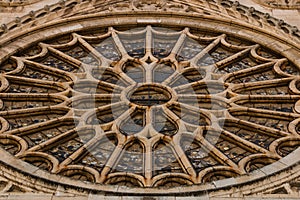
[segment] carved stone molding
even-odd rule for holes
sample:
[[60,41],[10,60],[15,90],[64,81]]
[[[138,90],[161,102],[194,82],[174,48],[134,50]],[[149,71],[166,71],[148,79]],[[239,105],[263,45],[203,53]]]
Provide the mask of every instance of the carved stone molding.
[[155,0],[147,2],[131,0],[123,1],[118,0],[106,1],[76,0],[65,0],[52,5],[47,5],[42,9],[32,11],[28,14],[22,17],[18,17],[13,21],[0,25],[0,38],[6,34],[14,32],[19,33],[18,28],[27,29],[40,24],[44,24],[51,21],[66,18],[84,16],[94,14],[125,13],[148,12],[173,13],[185,15],[200,16],[220,16],[245,23],[248,23],[254,26],[282,34],[286,35],[288,34],[292,38],[300,40],[300,32],[297,27],[288,24],[269,15],[248,7],[241,5],[238,1],[234,2],[229,0],[220,1],[214,0],[208,1],[204,0],[194,1],[180,1],[176,0],[172,1],[168,0]]
[[284,9],[299,9],[300,7],[300,1],[298,0],[253,0],[256,2],[264,6],[273,8]]
[[11,7],[22,6],[32,4],[37,2],[40,0],[0,0],[0,6]]

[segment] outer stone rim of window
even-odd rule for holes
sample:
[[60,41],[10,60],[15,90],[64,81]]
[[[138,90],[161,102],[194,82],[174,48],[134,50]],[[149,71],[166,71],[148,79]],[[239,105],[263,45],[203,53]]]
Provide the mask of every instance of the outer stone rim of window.
[[[186,20],[178,21],[174,18],[181,18],[184,16],[172,14],[173,15],[161,14],[153,12],[146,16],[132,14],[129,18],[124,18],[124,25],[129,24],[136,24],[138,20],[142,24],[146,22],[151,15],[153,19],[152,25],[160,25],[164,24],[173,26],[192,27],[198,26],[210,30],[215,30],[224,31],[228,34],[239,34],[239,37],[246,38],[250,40],[256,40],[256,42],[265,45],[269,45],[271,49],[277,52],[285,51],[282,54],[299,66],[299,59],[296,59],[299,52],[293,42],[288,39],[279,37],[277,38],[286,39],[290,44],[284,44],[280,42],[274,41],[274,37],[271,37],[264,35],[260,38],[255,37],[265,32],[262,30],[258,31],[250,29],[260,29],[254,26],[250,27],[244,24],[236,23],[229,20],[211,17],[207,17],[192,19],[188,16]],[[110,193],[144,194],[143,188],[124,188],[117,186],[104,186],[85,184],[54,175],[50,175],[34,167],[31,167],[14,159],[11,155],[3,152],[3,159],[8,161],[6,165],[11,166],[11,169],[18,168],[19,173],[21,172],[20,177],[16,181],[21,183],[26,176],[33,176],[28,182],[28,186],[32,187],[40,185],[41,186],[40,190],[46,192],[55,191],[56,188],[45,182],[49,181],[57,185],[63,185],[70,188],[69,192],[78,193],[77,189],[103,191]],[[242,177],[234,179],[219,181],[205,185],[197,185],[186,187],[175,188],[167,189],[163,192],[159,189],[151,188],[147,188],[147,194],[165,194],[166,190],[170,194],[182,193],[183,191],[187,193],[204,192],[210,190],[215,190],[236,185],[243,184],[266,177],[266,172],[270,175],[295,164],[298,160],[294,160],[299,150],[299,149],[275,165],[278,170],[272,171],[267,169],[269,166],[256,173],[249,177]],[[74,27],[71,23],[67,25],[69,29],[63,28],[66,24],[62,23],[60,29],[69,31],[73,29],[79,30],[89,25],[78,19],[72,22],[78,24],[78,20],[83,24]],[[35,39],[35,32],[30,36],[31,40],[26,41],[28,46],[37,38],[43,39],[46,37],[52,37],[51,32],[47,35],[47,30],[41,34],[37,34]],[[21,47],[24,41],[16,39],[13,43],[18,44],[13,48],[3,48],[5,53],[7,52],[6,56],[17,51],[18,46]],[[119,22],[113,19],[109,19],[107,23],[113,26],[118,24]],[[93,18],[101,28],[108,24],[102,24],[103,21]],[[8,169],[3,169],[5,176],[9,177],[12,172]],[[223,29],[216,26],[221,22],[223,22]],[[50,27],[53,31],[58,27]],[[206,20],[212,23],[210,24],[206,24]],[[156,14],[155,18],[150,14]],[[116,13],[113,17],[119,16]],[[123,17],[121,14],[119,20]],[[213,18],[218,21],[212,21]],[[61,22],[66,22],[68,20],[64,20]],[[47,189],[42,186],[48,186]],[[28,175],[22,176],[23,173]],[[59,27],[59,23],[55,22]]]

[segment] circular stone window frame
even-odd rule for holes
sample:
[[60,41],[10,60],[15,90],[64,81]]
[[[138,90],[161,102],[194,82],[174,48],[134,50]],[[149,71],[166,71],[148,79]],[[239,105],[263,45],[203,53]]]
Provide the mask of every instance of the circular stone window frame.
[[[188,27],[215,32],[223,33],[232,36],[237,36],[241,39],[248,40],[269,48],[287,58],[296,66],[300,68],[300,57],[299,59],[300,46],[287,35],[285,37],[254,25],[230,18],[226,19],[222,17],[207,15],[198,15],[185,13],[145,11],[135,11],[131,12],[121,12],[101,13],[63,19],[58,20],[25,30],[21,30],[14,34],[8,34],[0,39],[0,63],[19,51],[28,47],[35,43],[69,33],[94,29],[100,29],[110,27],[146,26],[146,25],[183,28]],[[70,193],[82,194],[91,192],[111,194],[142,195],[173,195],[182,196],[192,194],[202,194],[213,191],[226,193],[226,188],[238,187],[241,190],[258,190],[259,187],[264,187],[266,184],[273,185],[277,182],[270,176],[276,174],[278,179],[283,179],[290,175],[286,173],[279,173],[286,169],[297,168],[296,164],[300,162],[300,148],[299,148],[287,156],[276,162],[253,172],[248,175],[243,175],[236,178],[229,178],[205,184],[161,189],[159,188],[130,188],[122,186],[112,185],[103,185],[79,181],[49,173],[29,164],[17,159],[1,148],[0,151],[2,157],[0,167],[2,175],[15,182],[40,191],[48,193],[53,193],[59,191]],[[294,169],[292,175],[294,176],[300,170]],[[279,174],[283,177],[278,178]]]
[[[175,101],[176,97],[176,92],[169,87],[165,86],[162,85],[157,83],[155,84],[140,83],[135,86],[129,87],[122,92],[121,100],[122,99],[124,99],[127,104],[134,104],[138,107],[142,109],[146,109],[149,106],[155,106],[165,104],[171,104],[169,103]],[[141,103],[137,103],[133,101],[139,101],[137,100],[133,100],[131,99],[134,94],[134,93],[142,91],[148,89],[146,88],[150,86],[152,87],[151,89],[155,88],[153,91],[159,92],[164,95],[167,99],[165,102],[161,103],[156,103],[149,105],[144,105]]]

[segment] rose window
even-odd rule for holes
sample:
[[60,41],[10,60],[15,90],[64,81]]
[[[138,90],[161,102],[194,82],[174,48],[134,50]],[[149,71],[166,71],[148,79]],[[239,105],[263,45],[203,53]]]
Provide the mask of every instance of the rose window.
[[291,153],[300,145],[299,128],[299,69],[286,58],[258,44],[225,34],[208,32],[186,28],[181,30],[175,30],[149,26],[124,31],[117,28],[110,28],[106,31],[75,32],[40,42],[12,56],[1,65],[1,85],[0,89],[1,109],[0,115],[1,127],[0,141],[1,147],[18,159],[22,160],[48,172],[73,179],[95,183],[144,187],[173,186],[200,184],[247,174],[277,161]]

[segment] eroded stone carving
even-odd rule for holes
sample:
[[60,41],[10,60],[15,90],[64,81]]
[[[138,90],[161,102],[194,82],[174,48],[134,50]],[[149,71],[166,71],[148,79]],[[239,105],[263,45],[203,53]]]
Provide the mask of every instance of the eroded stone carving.
[[300,1],[298,0],[267,0],[269,1],[263,0],[253,0],[256,2],[264,6],[269,7],[281,9],[299,9],[300,7]]

